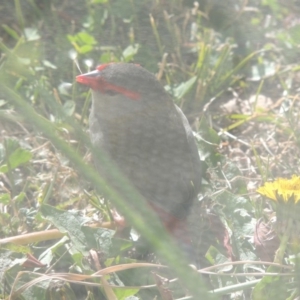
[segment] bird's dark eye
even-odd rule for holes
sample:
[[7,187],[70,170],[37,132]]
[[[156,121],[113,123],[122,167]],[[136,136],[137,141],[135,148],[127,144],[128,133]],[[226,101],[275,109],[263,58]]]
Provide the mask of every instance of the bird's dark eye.
[[110,89],[106,89],[108,90],[105,90],[104,94],[105,92],[105,94],[110,96],[114,96],[120,93],[117,93],[119,92]]

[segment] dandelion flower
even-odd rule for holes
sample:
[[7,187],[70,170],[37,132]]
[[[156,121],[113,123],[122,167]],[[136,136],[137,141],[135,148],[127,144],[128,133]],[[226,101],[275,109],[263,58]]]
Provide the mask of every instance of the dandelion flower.
[[293,175],[291,179],[278,178],[278,179],[272,182],[266,182],[264,185],[257,189],[257,192],[275,201],[282,202],[292,202],[296,203],[300,202],[300,177],[295,175]]

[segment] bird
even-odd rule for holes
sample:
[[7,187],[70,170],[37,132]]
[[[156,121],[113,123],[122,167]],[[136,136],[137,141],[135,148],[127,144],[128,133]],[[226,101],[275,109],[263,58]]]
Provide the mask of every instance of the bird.
[[[91,141],[95,149],[101,149],[118,167],[122,173],[144,198],[157,215],[160,221],[182,250],[192,256],[191,243],[187,227],[187,220],[192,206],[200,191],[202,175],[200,158],[193,132],[186,117],[182,111],[173,101],[171,96],[153,74],[138,64],[130,63],[118,63],[112,62],[99,65],[94,71],[76,76],[76,81],[90,88],[92,93],[92,103],[89,118],[89,128]],[[103,172],[101,164],[93,154],[93,158],[97,171]],[[117,182],[111,184],[117,188]]]

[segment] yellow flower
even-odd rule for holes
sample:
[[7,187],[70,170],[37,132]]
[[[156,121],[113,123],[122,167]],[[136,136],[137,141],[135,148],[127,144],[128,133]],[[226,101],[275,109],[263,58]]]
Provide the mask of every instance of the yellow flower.
[[273,205],[271,205],[276,213],[276,221],[274,224],[273,230],[280,239],[280,245],[275,255],[274,262],[282,263],[285,253],[298,253],[299,249],[300,225],[300,177],[295,175],[290,179],[279,178],[272,182],[266,182],[264,185],[257,189],[257,192],[265,196],[274,201]]
[[266,182],[264,185],[257,189],[257,192],[275,201],[284,202],[292,202],[296,203],[300,201],[300,177],[295,175],[293,175],[291,179],[278,178],[278,179],[272,182]]

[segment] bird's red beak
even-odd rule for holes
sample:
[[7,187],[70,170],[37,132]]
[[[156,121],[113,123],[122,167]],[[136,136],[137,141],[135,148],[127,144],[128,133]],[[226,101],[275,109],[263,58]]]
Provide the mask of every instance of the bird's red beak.
[[100,74],[101,72],[97,70],[94,71],[76,76],[76,80],[77,82],[90,87],[91,88],[95,90],[97,90],[99,85]]
[[104,79],[102,78],[101,77],[101,72],[107,67],[108,67],[110,63],[105,63],[107,64],[102,64],[98,66],[97,66],[96,70],[92,71],[88,73],[83,74],[76,76],[76,81],[82,84],[86,85],[95,90],[106,90],[104,86],[110,83],[106,83]]

